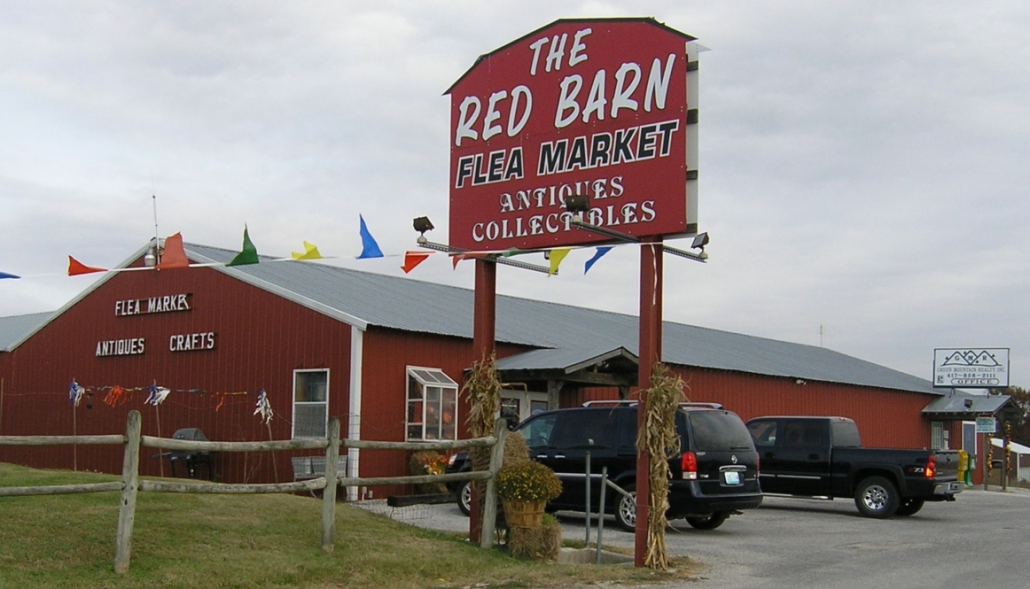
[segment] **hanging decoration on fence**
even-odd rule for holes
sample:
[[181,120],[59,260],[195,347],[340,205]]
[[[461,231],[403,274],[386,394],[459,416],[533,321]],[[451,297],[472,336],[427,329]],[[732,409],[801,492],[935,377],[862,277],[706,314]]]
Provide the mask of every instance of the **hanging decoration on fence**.
[[170,389],[163,387],[159,387],[155,384],[150,389],[150,393],[145,403],[157,407],[167,398],[171,391]]
[[84,388],[77,384],[77,382],[73,379],[70,386],[69,393],[69,402],[73,404],[77,409],[85,392]]
[[118,385],[100,386],[81,386],[74,378],[69,388],[69,402],[77,408],[84,396],[91,396],[95,393],[105,393],[102,400],[103,404],[113,408],[125,404],[133,394],[146,393],[147,397],[142,404],[158,407],[173,395],[182,394],[189,394],[197,396],[213,395],[219,399],[215,409],[216,413],[224,406],[227,397],[257,395],[257,407],[253,415],[259,415],[266,425],[270,424],[274,414],[267,392],[263,388],[259,392],[237,391],[209,393],[201,389],[173,389],[155,384],[139,387],[126,387]]
[[[359,234],[362,244],[362,251],[355,259],[370,259],[390,257],[403,257],[403,265],[399,267],[407,274],[431,256],[440,254],[451,257],[453,269],[461,260],[498,256],[507,257],[519,254],[546,253],[550,261],[549,276],[556,273],[564,257],[576,250],[592,248],[596,251],[584,266],[584,274],[615,246],[589,246],[531,250],[518,250],[512,249],[501,251],[488,250],[453,253],[434,251],[409,250],[399,254],[385,254],[372,234],[363,216],[359,214]],[[176,233],[166,238],[160,260],[156,265],[157,270],[183,269],[193,267],[225,266],[230,267],[261,263],[256,247],[249,235],[249,229],[245,224],[242,250],[228,263],[214,263],[190,264],[186,254],[181,233]],[[66,276],[77,276],[95,273],[154,270],[148,267],[108,268],[86,265],[69,254]],[[316,245],[303,240],[304,252],[292,252],[289,258],[265,257],[264,262],[297,261],[309,261],[325,259]],[[0,271],[0,279],[24,279],[23,275]],[[52,276],[56,274],[36,274],[31,276]]]
[[254,415],[260,414],[261,418],[267,426],[271,424],[274,414],[267,396],[266,391],[260,391]]

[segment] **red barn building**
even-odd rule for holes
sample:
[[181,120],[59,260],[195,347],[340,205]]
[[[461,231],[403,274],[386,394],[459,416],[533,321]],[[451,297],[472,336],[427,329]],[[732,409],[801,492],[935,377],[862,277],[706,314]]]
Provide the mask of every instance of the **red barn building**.
[[[464,437],[467,404],[459,394],[464,373],[472,364],[473,291],[465,289],[311,263],[262,258],[259,264],[228,267],[236,252],[198,245],[186,245],[190,268],[159,270],[145,267],[146,247],[56,312],[0,319],[0,435],[87,435],[123,432],[129,409],[142,411],[144,435],[170,437],[179,428],[200,428],[210,440],[245,441],[324,436],[328,416],[340,417],[343,437],[391,441]],[[944,395],[928,381],[825,349],[667,322],[664,328],[663,360],[688,383],[690,400],[721,403],[745,418],[768,414],[832,414],[855,418],[869,446],[942,447],[946,431],[957,441],[958,429],[924,418],[923,409]],[[626,397],[636,380],[637,317],[499,295],[497,302],[497,356],[507,404],[525,418],[534,409],[573,406],[590,399]],[[121,472],[121,448],[105,446],[0,447],[0,460],[38,467]],[[211,474],[223,482],[267,482],[293,479],[288,455],[233,453],[213,456]],[[347,466],[349,476],[386,476],[406,473],[407,457],[398,452],[350,451]],[[141,473],[152,476],[172,474],[162,458],[143,456]],[[255,413],[262,390],[275,414],[268,423]],[[377,497],[400,489],[374,489]],[[357,499],[359,489],[349,489],[349,499]]]

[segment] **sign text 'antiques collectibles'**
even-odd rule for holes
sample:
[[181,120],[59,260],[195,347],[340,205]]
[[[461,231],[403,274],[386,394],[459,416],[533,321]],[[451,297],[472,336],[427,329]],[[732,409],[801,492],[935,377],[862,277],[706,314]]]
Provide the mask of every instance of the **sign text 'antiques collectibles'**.
[[696,46],[692,38],[648,18],[599,20],[559,20],[482,57],[451,87],[450,168],[450,246],[471,250],[531,249],[594,243],[608,238],[574,228],[564,202],[568,196],[589,196],[591,208],[582,221],[637,237],[686,235],[696,231]]

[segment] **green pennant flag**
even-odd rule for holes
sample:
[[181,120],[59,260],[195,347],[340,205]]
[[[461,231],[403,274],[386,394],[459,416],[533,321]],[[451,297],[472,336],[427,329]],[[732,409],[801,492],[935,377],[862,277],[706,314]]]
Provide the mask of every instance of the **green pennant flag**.
[[249,237],[248,228],[245,226],[242,251],[226,266],[234,266],[254,264],[259,264],[258,253],[256,248]]

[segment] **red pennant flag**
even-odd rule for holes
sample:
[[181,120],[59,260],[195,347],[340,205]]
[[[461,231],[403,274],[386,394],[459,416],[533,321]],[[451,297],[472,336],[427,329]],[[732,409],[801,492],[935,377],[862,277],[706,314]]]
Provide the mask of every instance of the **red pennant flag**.
[[164,250],[160,262],[156,266],[158,270],[186,268],[190,265],[184,249],[181,233],[177,233],[165,239]]
[[404,264],[400,267],[406,274],[408,273],[429,257],[430,253],[413,251],[407,251],[405,254]]
[[465,254],[457,254],[452,256],[452,269],[456,269],[457,263],[469,257]]
[[108,269],[103,268],[87,266],[83,264],[69,255],[68,275],[73,276],[99,272],[106,272]]

